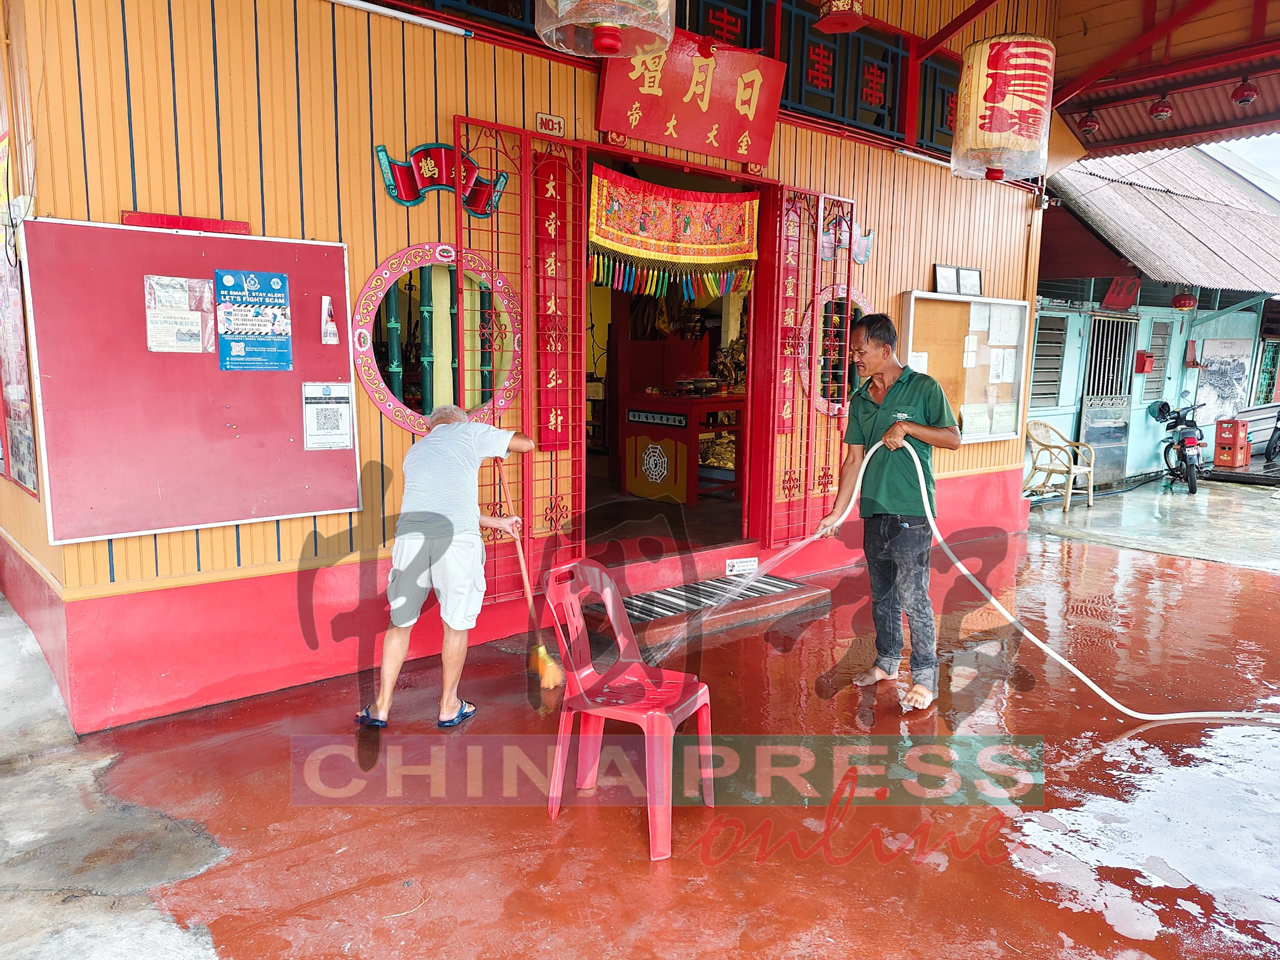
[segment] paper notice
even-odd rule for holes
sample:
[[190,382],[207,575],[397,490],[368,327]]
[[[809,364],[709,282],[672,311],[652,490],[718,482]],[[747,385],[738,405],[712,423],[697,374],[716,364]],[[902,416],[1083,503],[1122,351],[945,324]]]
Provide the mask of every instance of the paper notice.
[[978,339],[976,335],[971,334],[966,336],[964,339],[964,351],[969,352],[977,350],[978,343]]
[[189,308],[189,287],[187,278],[148,275],[144,279],[144,284],[148,285],[154,293],[154,306],[160,308],[185,310]]
[[991,349],[990,354],[991,356],[988,383],[998,383],[1002,382],[1003,376],[1003,367],[1005,350],[1001,349]]
[[214,307],[211,281],[204,279],[145,275],[143,279],[144,305],[146,319],[148,350],[152,352],[170,352],[193,353],[212,350],[214,346]]
[[976,365],[977,352],[976,351],[965,351],[963,355],[963,367],[967,369],[975,367]]
[[1015,349],[1006,349],[1004,352],[1001,382],[1008,383],[1015,383],[1017,371],[1018,351]]
[[352,396],[350,383],[329,383],[303,382],[304,450],[331,450],[352,448]]
[[990,432],[997,435],[1016,434],[1018,429],[1017,420],[1018,403],[1013,403],[996,404],[992,412],[990,423]]
[[339,341],[338,331],[334,316],[331,297],[322,295],[321,302],[322,344],[327,345],[337,345]]
[[909,355],[909,365],[915,372],[926,374],[928,373],[928,360],[929,356],[927,352],[911,352]]
[[[147,348],[150,352],[199,353],[203,351],[202,325],[202,312],[192,310],[160,307],[146,309]],[[185,288],[183,294],[185,300]]]
[[990,325],[991,309],[991,303],[972,303],[970,309],[969,330],[971,334],[988,330]]
[[1019,307],[1013,305],[997,304],[991,306],[990,327],[988,342],[994,346],[1016,346],[1018,342],[1021,319],[1021,311]]

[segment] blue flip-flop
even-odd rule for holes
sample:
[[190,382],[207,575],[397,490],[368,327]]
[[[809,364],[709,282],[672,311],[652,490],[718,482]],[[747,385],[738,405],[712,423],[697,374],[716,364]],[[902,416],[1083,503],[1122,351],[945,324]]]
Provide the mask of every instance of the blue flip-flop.
[[355,715],[355,722],[360,725],[381,729],[388,727],[387,721],[373,717],[370,712],[372,705],[368,705],[360,714]]
[[440,720],[437,724],[439,728],[451,728],[459,725],[474,716],[477,711],[477,706],[464,700],[460,700],[460,708],[458,713],[454,718],[447,720]]

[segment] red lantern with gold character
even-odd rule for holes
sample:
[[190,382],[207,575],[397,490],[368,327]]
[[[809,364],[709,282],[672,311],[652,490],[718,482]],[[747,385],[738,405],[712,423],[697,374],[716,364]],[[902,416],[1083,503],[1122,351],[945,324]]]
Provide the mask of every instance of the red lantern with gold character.
[[959,106],[951,164],[952,175],[967,179],[1027,179],[1043,175],[1046,169],[1056,48],[1048,39],[1028,34],[1006,34],[971,44],[965,50],[958,98]]
[[535,0],[535,30],[545,44],[553,49],[588,57],[631,57],[662,54],[669,45],[674,31],[673,0]]

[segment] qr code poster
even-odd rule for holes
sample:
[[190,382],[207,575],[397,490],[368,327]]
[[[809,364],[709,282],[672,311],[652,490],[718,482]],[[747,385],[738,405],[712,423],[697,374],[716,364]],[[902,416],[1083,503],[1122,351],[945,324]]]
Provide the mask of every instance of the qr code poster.
[[353,448],[352,423],[353,400],[351,383],[329,383],[303,382],[304,446],[306,450],[326,450],[349,449]]

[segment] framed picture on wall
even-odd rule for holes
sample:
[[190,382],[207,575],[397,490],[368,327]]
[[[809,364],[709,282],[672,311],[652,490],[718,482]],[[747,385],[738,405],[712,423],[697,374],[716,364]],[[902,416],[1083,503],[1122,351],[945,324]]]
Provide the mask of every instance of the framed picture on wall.
[[935,293],[956,295],[960,293],[958,274],[958,267],[950,265],[934,264]]
[[960,294],[966,296],[982,296],[982,275],[980,270],[969,268],[958,268],[958,285]]

